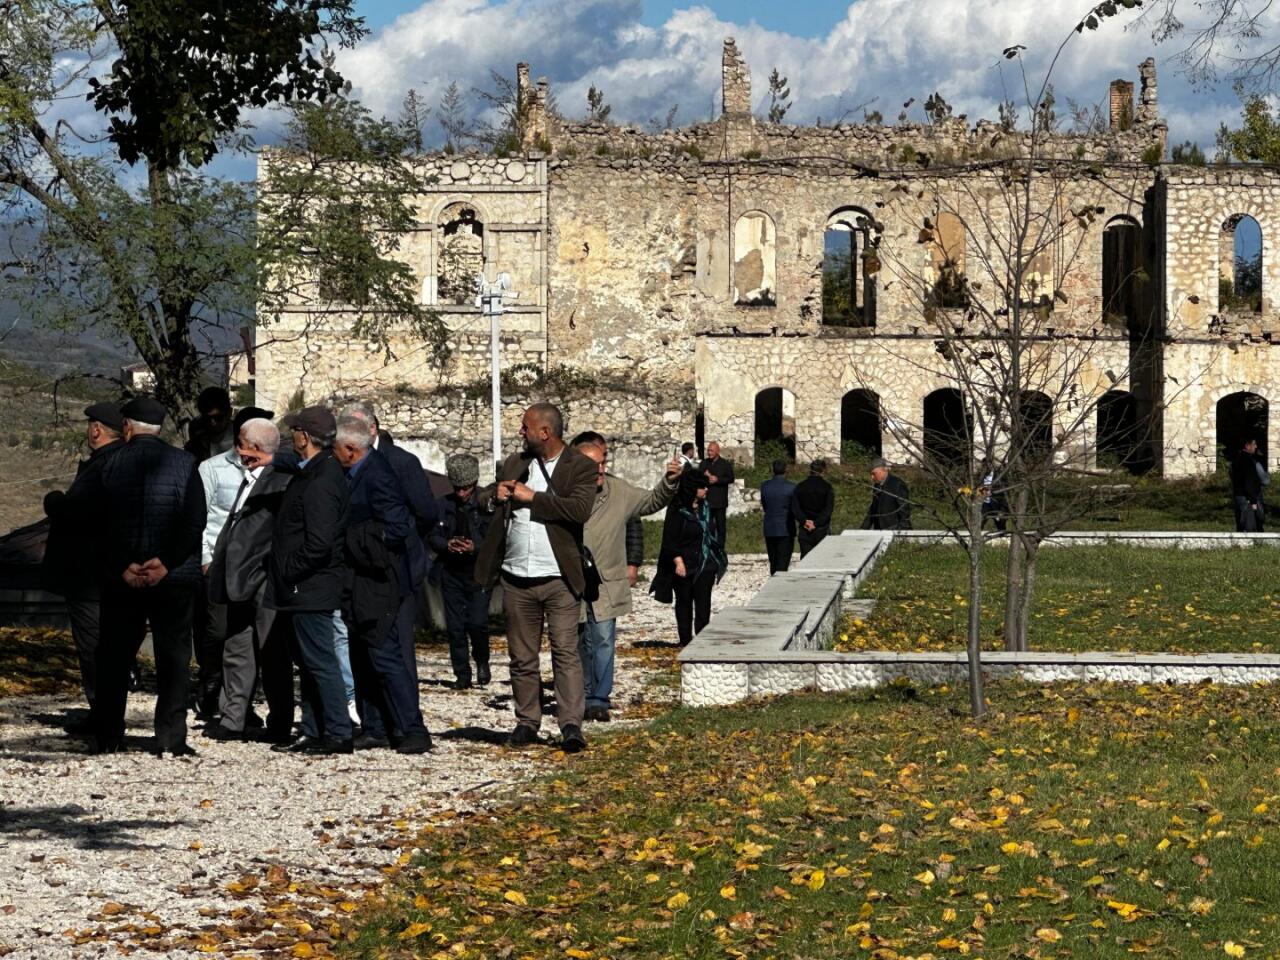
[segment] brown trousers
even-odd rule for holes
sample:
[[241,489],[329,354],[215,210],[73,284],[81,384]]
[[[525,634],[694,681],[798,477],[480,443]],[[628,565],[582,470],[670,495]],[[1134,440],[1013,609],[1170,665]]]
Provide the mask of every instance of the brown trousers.
[[503,577],[503,600],[506,619],[511,682],[517,722],[538,729],[541,723],[541,679],[539,658],[544,617],[549,631],[557,709],[557,721],[561,730],[570,725],[581,727],[585,705],[585,693],[583,673],[578,651],[578,622],[580,605],[562,579],[527,587],[517,586]]

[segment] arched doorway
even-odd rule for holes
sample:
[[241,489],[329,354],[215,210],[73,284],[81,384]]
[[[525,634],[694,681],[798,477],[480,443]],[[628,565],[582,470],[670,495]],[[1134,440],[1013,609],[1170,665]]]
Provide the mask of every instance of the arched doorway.
[[1124,468],[1133,473],[1145,472],[1150,465],[1143,465],[1141,455],[1143,447],[1140,441],[1136,399],[1129,391],[1113,390],[1107,392],[1099,399],[1096,410],[1096,457],[1099,468]]
[[1229,461],[1247,439],[1255,439],[1258,443],[1258,452],[1265,460],[1268,444],[1269,404],[1265,398],[1252,392],[1243,391],[1224,396],[1216,405],[1216,442],[1219,461]]
[[882,443],[880,399],[874,391],[863,389],[853,389],[844,394],[841,404],[841,463],[857,463],[882,454]]
[[1035,461],[1042,460],[1051,455],[1053,444],[1053,403],[1050,397],[1039,391],[1024,391],[1021,397],[1020,409],[1021,423],[1018,431],[1021,435],[1024,452],[1028,459]]
[[766,465],[779,457],[794,461],[796,452],[795,425],[795,397],[790,391],[780,387],[771,387],[759,391],[755,397],[754,424],[755,458],[758,465]]
[[966,409],[962,392],[953,388],[943,388],[931,392],[923,400],[923,431],[925,456],[939,464],[956,465],[963,464],[971,454],[972,423]]

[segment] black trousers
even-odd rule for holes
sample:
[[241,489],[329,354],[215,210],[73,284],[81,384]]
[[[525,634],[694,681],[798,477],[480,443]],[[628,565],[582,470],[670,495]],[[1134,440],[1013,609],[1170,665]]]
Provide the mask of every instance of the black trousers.
[[447,634],[449,642],[451,664],[456,680],[467,682],[472,680],[472,658],[477,666],[488,665],[490,657],[490,640],[488,630],[488,613],[491,593],[479,585],[470,577],[454,575],[448,571],[442,571],[441,585]]
[[769,562],[770,575],[788,570],[794,546],[794,536],[767,537],[765,539]]
[[407,604],[409,609],[408,622],[413,621],[414,597],[410,595],[401,600],[399,607],[383,618],[358,621],[348,620],[350,657],[363,733],[380,737],[391,735],[398,737],[425,733],[425,728],[419,704],[416,674],[411,674],[405,660],[400,627],[401,614]]
[[193,641],[197,667],[198,696],[215,706],[222,681],[222,657],[225,640],[228,635],[227,619],[228,615],[227,605],[209,600],[208,582],[207,577],[202,577],[196,600],[193,625]]
[[829,532],[829,528],[819,528],[812,531],[807,531],[801,530],[798,534],[799,549],[801,558],[805,557],[814,548],[826,538]]
[[696,634],[706,626],[710,619],[711,598],[715,580],[715,566],[709,566],[696,578],[673,576],[674,603],[679,642],[682,647],[688,645]]
[[98,594],[95,590],[66,596],[66,607],[70,621],[72,636],[76,648],[83,688],[87,701],[92,707],[96,690],[96,656],[100,641],[100,603]]
[[100,742],[111,742],[124,737],[129,672],[150,624],[157,672],[157,701],[153,720],[158,750],[173,750],[186,744],[186,718],[192,639],[192,620],[196,589],[192,584],[162,584],[147,588],[109,587],[102,594],[100,605],[100,639],[96,661],[96,690],[92,716],[95,733]]
[[727,508],[708,507],[710,524],[709,526],[713,536],[723,549],[727,534]]

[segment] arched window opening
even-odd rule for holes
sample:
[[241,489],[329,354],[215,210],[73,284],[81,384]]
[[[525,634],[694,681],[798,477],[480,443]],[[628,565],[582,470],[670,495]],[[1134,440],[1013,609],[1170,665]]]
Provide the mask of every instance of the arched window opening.
[[825,228],[822,271],[822,321],[824,325],[850,327],[874,327],[876,320],[876,275],[880,268],[872,216],[854,207],[832,213]]
[[935,279],[932,294],[933,302],[938,308],[961,309],[968,307],[968,294],[964,280],[966,235],[964,225],[958,216],[949,212],[942,212],[937,218],[934,228],[934,236],[930,250]]
[[841,463],[859,463],[882,455],[882,440],[880,399],[875,392],[863,389],[853,389],[844,394],[841,404]]
[[443,304],[466,305],[472,303],[476,294],[476,277],[484,270],[483,237],[484,227],[475,208],[467,203],[452,203],[442,211],[437,221],[437,301]]
[[1137,290],[1139,285],[1146,282],[1146,276],[1142,268],[1142,228],[1136,221],[1126,217],[1113,219],[1106,227],[1103,234],[1102,295],[1103,321],[1109,325],[1126,328],[1131,335],[1142,331],[1143,325],[1137,314]]
[[360,245],[343,242],[342,238],[366,232],[359,204],[333,204],[326,212],[324,238],[317,249],[317,292],[321,301],[332,304],[337,303],[364,306],[368,301],[367,265],[359,262]]
[[924,452],[926,457],[940,464],[956,466],[964,464],[971,455],[972,423],[961,392],[953,388],[943,388],[930,393],[925,397],[923,406]]
[[1261,313],[1263,292],[1262,269],[1263,241],[1260,225],[1252,216],[1236,214],[1224,221],[1219,242],[1219,314]]
[[1243,391],[1228,395],[1219,400],[1216,407],[1216,442],[1219,464],[1229,464],[1233,456],[1242,449],[1245,442],[1253,438],[1258,444],[1258,451],[1265,463],[1268,444],[1269,420],[1269,405],[1266,398],[1251,392]]
[[755,398],[754,438],[756,464],[762,466],[771,464],[773,460],[783,458],[794,461],[796,452],[795,419],[795,397],[790,391],[779,387],[771,387],[758,392]]
[[1053,403],[1050,397],[1038,391],[1023,391],[1019,408],[1020,423],[1015,425],[1014,436],[1022,448],[1022,452],[1029,461],[1042,461],[1051,454],[1053,446]]
[[773,220],[769,215],[760,211],[749,211],[738,218],[734,233],[734,303],[743,306],[776,306],[776,233]]

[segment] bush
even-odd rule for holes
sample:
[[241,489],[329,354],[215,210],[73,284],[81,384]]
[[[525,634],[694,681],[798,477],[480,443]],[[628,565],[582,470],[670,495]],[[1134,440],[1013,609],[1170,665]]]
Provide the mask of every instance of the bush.
[[758,441],[755,448],[755,466],[762,468],[770,469],[774,460],[781,459],[793,462],[795,458],[793,449],[789,450],[787,444],[781,440]]

